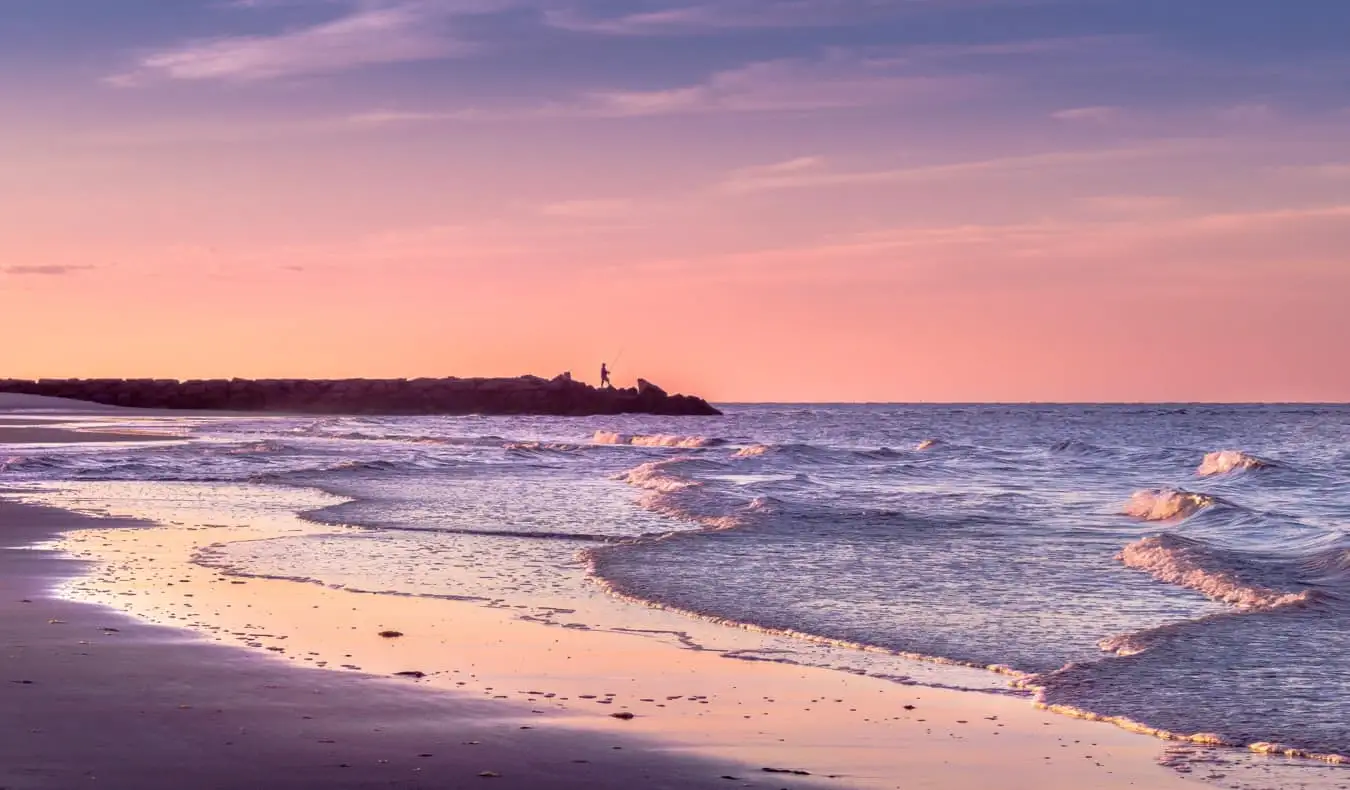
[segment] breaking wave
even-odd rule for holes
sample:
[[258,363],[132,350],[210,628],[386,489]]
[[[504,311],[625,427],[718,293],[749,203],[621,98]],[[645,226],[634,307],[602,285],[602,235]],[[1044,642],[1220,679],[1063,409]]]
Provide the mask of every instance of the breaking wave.
[[723,444],[723,440],[701,436],[687,436],[663,434],[625,434],[601,430],[596,430],[592,440],[594,444],[693,449],[715,446]]
[[1212,495],[1178,489],[1166,488],[1136,491],[1125,505],[1122,513],[1145,521],[1166,521],[1186,518],[1200,511],[1218,505],[1222,500]]
[[1273,466],[1272,462],[1240,451],[1228,450],[1207,453],[1197,469],[1198,476],[1213,476],[1226,474],[1237,471],[1255,470]]
[[1160,581],[1196,590],[1211,599],[1245,610],[1267,610],[1279,607],[1309,603],[1316,600],[1314,590],[1308,589],[1298,592],[1280,591],[1244,579],[1239,559],[1227,553],[1221,553],[1198,541],[1170,534],[1143,538],[1127,546],[1115,557],[1127,566],[1147,572]]

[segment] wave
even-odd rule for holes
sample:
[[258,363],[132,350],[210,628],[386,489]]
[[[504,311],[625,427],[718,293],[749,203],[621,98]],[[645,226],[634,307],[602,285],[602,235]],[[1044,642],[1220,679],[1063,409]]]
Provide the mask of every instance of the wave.
[[617,475],[612,478],[639,488],[662,493],[672,493],[702,486],[701,482],[689,478],[673,475],[668,471],[672,465],[672,460],[645,463]]
[[782,457],[789,462],[823,464],[849,464],[872,461],[884,461],[903,457],[901,453],[885,447],[873,449],[853,449],[830,447],[801,443],[786,443],[782,444],[751,444],[737,450],[731,457],[740,458]]
[[641,434],[625,434],[601,430],[596,430],[592,440],[594,444],[693,449],[715,446],[725,444],[724,440],[695,435],[689,436],[662,434],[645,435]]
[[1222,500],[1212,495],[1180,489],[1163,488],[1137,491],[1125,505],[1122,513],[1145,521],[1166,521],[1186,518],[1200,511],[1220,504]]
[[527,442],[510,442],[503,445],[503,449],[509,452],[538,453],[573,453],[588,449],[586,445],[563,443],[531,441]]
[[[599,549],[585,549],[579,555],[587,564],[587,577],[602,591],[619,600],[653,609],[670,612],[701,621],[761,634],[786,637],[807,643],[839,647],[866,653],[881,654],[934,664],[981,669],[1018,679],[1030,677],[1028,674],[1004,664],[988,664],[902,650],[854,640],[832,637],[791,628],[770,626],[727,617],[714,613],[675,605],[645,597],[639,592],[630,590],[619,582],[606,576],[603,568],[605,552],[622,546],[612,546]],[[910,681],[910,685],[932,685],[936,687],[959,688],[955,686],[924,684]],[[1018,695],[1022,692],[1010,690],[998,693]],[[980,689],[961,689],[972,691]]]
[[1282,591],[1244,580],[1241,568],[1233,567],[1239,563],[1234,557],[1210,548],[1199,541],[1169,534],[1143,538],[1127,546],[1115,557],[1129,567],[1145,571],[1161,581],[1196,590],[1211,599],[1247,610],[1268,610],[1286,606],[1310,603],[1317,599],[1312,589],[1295,592]]
[[1081,455],[1095,455],[1104,451],[1104,448],[1082,441],[1070,439],[1054,442],[1048,449],[1054,453],[1063,453]]
[[915,448],[916,451],[924,451],[938,447],[945,443],[938,439],[927,438],[920,441]]
[[287,446],[278,442],[269,440],[265,440],[235,447],[226,451],[226,455],[239,455],[243,456],[252,455],[258,455],[283,452],[289,449]]
[[1197,468],[1197,475],[1202,476],[1213,476],[1226,474],[1237,471],[1255,470],[1274,466],[1273,462],[1239,451],[1229,450],[1208,453]]
[[55,458],[43,456],[25,456],[17,455],[0,460],[0,473],[8,472],[37,471],[56,469],[63,465]]

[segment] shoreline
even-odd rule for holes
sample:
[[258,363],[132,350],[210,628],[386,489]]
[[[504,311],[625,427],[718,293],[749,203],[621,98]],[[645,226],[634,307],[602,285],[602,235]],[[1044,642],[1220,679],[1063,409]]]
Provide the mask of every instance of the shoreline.
[[168,790],[184,787],[241,788],[431,788],[492,779],[497,787],[616,788],[788,787],[809,790],[812,780],[763,772],[757,767],[685,754],[626,732],[618,720],[608,733],[571,727],[566,718],[522,702],[475,699],[467,694],[431,692],[401,681],[358,672],[340,673],[287,665],[243,648],[212,644],[190,630],[149,624],[122,610],[56,597],[55,586],[82,578],[90,563],[59,554],[50,544],[91,529],[146,535],[157,531],[153,525],[13,502],[0,490],[0,622],[5,622],[4,681],[0,690],[0,786],[17,790],[59,790],[96,781],[99,787],[132,790]]
[[[519,700],[568,712],[570,725],[589,730],[612,728],[615,707],[635,714],[624,729],[699,755],[836,777],[833,787],[897,787],[896,777],[921,778],[932,788],[971,788],[993,772],[1008,779],[1007,787],[1179,787],[1191,763],[1217,762],[1232,770],[1235,755],[1177,744],[1037,710],[1025,699],[900,684],[829,669],[762,661],[737,661],[711,651],[681,649],[668,638],[573,629],[523,621],[517,613],[462,601],[364,594],[291,580],[232,577],[192,561],[201,551],[221,542],[277,536],[279,530],[194,524],[177,514],[177,524],[147,531],[97,530],[70,537],[67,549],[111,563],[117,572],[87,579],[78,595],[117,604],[149,619],[191,628],[225,642],[243,642],[275,659],[353,667],[378,674],[426,673],[408,684]],[[324,624],[312,615],[314,609],[343,612],[339,621]],[[193,593],[178,593],[162,583],[170,577],[186,581]],[[285,531],[325,531],[320,524],[290,524]],[[386,641],[374,635],[393,627],[407,635]],[[466,633],[495,636],[487,645],[464,639]]]

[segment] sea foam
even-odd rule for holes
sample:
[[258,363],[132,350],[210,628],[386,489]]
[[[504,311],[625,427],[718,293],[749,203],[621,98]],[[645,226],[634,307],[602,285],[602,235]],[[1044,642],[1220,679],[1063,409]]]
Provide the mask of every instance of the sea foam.
[[645,435],[641,434],[630,435],[607,431],[597,430],[593,437],[594,444],[623,445],[650,447],[663,447],[687,449],[693,449],[714,446],[722,442],[719,440],[701,436],[689,436],[662,434]]
[[1233,568],[1224,567],[1224,559],[1198,542],[1172,535],[1165,534],[1145,538],[1127,545],[1116,557],[1127,566],[1148,572],[1158,580],[1196,590],[1213,600],[1229,604],[1245,610],[1264,610],[1311,602],[1311,590],[1296,593],[1276,590],[1243,580]]
[[1186,518],[1200,511],[1218,504],[1221,500],[1211,495],[1179,489],[1160,489],[1136,491],[1124,507],[1123,514],[1147,521],[1164,521]]
[[1235,450],[1224,450],[1209,453],[1204,457],[1197,469],[1198,476],[1212,476],[1226,474],[1237,471],[1255,470],[1272,466],[1271,462],[1264,459]]

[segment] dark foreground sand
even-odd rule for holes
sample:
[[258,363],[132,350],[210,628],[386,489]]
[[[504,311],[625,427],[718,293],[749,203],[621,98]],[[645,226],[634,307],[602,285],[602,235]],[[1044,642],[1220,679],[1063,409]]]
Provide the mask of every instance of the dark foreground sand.
[[658,745],[569,729],[561,718],[532,713],[528,705],[408,688],[390,679],[289,667],[242,649],[206,643],[179,630],[144,625],[110,609],[54,599],[47,592],[53,584],[80,572],[80,564],[44,551],[14,548],[46,539],[63,530],[110,523],[63,512],[0,501],[0,688],[0,790],[99,788],[106,790],[159,790],[259,788],[598,788],[811,787],[803,780],[663,751]]

